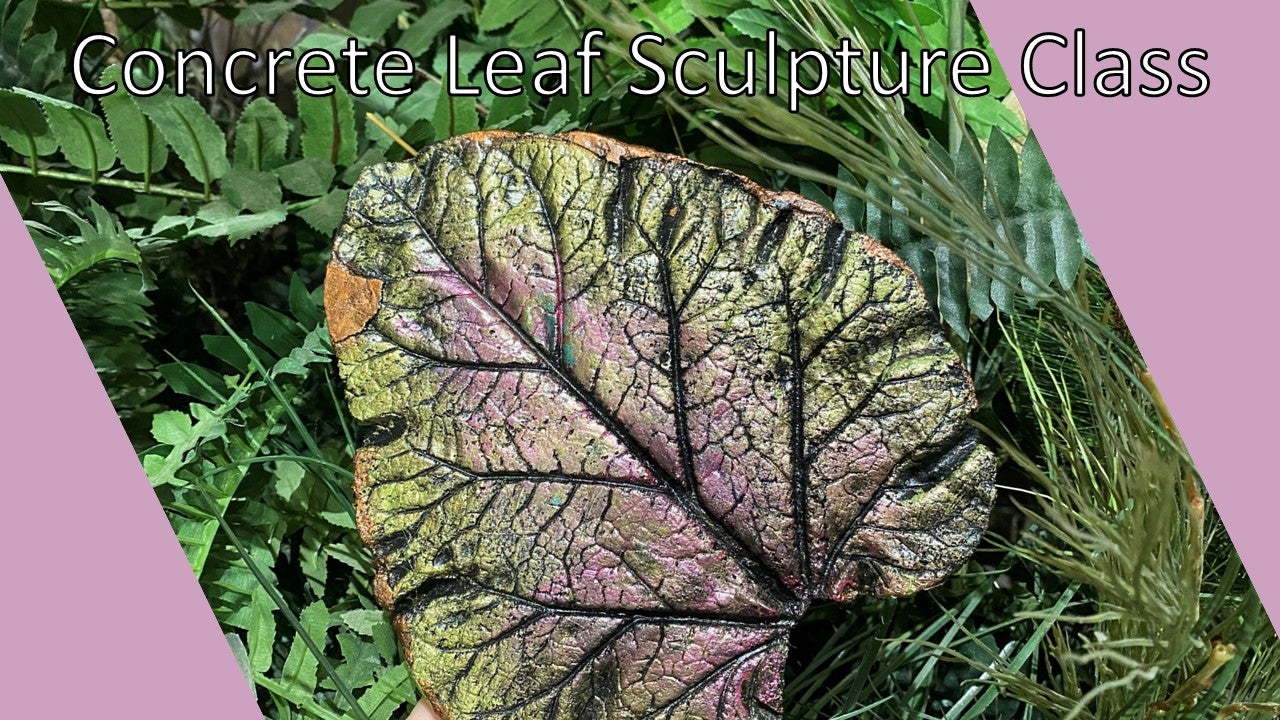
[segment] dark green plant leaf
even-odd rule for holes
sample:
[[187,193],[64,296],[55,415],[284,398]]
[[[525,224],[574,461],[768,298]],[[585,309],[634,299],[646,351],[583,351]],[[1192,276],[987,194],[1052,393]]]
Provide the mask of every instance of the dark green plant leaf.
[[884,247],[840,227],[830,213],[793,195],[775,195],[729,173],[590,135],[546,136],[487,132],[431,146],[410,163],[374,165],[356,183],[326,281],[326,310],[352,412],[359,422],[378,425],[355,459],[359,526],[378,563],[378,600],[394,613],[414,676],[429,698],[454,720],[609,717],[742,720],[778,716],[789,631],[814,602],[907,594],[934,585],[964,562],[982,532],[993,495],[994,460],[965,421],[975,402],[963,364],[947,343],[914,276]]
[[56,151],[58,146],[57,141],[50,130],[44,114],[36,100],[8,89],[0,89],[0,139],[13,150],[32,158],[50,154]]
[[15,88],[14,92],[39,102],[43,109],[50,129],[57,140],[64,156],[72,165],[90,172],[95,178],[114,164],[116,157],[102,120],[80,106],[21,88]]
[[236,16],[234,24],[244,26],[265,23],[276,19],[285,13],[289,12],[302,3],[294,0],[271,0],[248,3]]
[[265,211],[246,214],[238,214],[235,207],[224,201],[216,201],[203,207],[197,217],[205,223],[194,227],[188,234],[193,237],[224,238],[232,242],[248,238],[270,229],[284,222],[287,216],[283,208],[276,208]]
[[461,0],[445,0],[432,4],[401,36],[397,45],[415,57],[424,55],[436,41],[439,35],[457,19],[472,12],[470,4]]
[[529,12],[534,4],[530,3],[508,2],[501,0],[488,0],[484,5],[477,19],[477,27],[483,31],[492,31],[499,30],[515,22]]
[[337,228],[341,221],[348,197],[348,191],[339,189],[331,191],[313,205],[298,212],[297,215],[317,231],[326,235],[331,235]]
[[348,26],[351,31],[361,37],[373,39],[381,38],[395,23],[399,15],[415,5],[403,0],[372,0],[374,1],[362,4],[356,9]]
[[235,165],[261,171],[270,170],[278,166],[285,156],[290,131],[288,121],[277,105],[268,98],[256,98],[244,107],[235,130]]
[[347,165],[353,162],[356,156],[356,136],[353,104],[350,94],[339,84],[334,84],[333,93],[326,97],[312,97],[299,91],[296,95],[299,117],[302,125],[301,146],[304,157],[327,160],[331,165]]
[[212,183],[223,176],[229,168],[226,137],[216,123],[193,97],[161,93],[150,97],[137,97],[135,101],[144,114],[148,117],[180,159],[188,172],[208,189]]
[[443,92],[439,97],[435,109],[432,124],[436,137],[443,138],[474,131],[479,128],[479,119],[474,97],[456,97]]
[[101,264],[112,261],[123,261],[141,267],[142,259],[136,244],[117,219],[96,202],[91,200],[90,207],[93,223],[57,202],[45,203],[41,206],[68,218],[77,226],[80,235],[65,235],[47,226],[31,221],[27,224],[37,248],[56,287],[60,288],[79,274]]
[[315,197],[325,194],[331,188],[336,172],[335,166],[326,159],[318,157],[307,157],[276,169],[275,174],[286,189],[306,197]]
[[1015,220],[1027,249],[1029,260],[1046,283],[1055,279],[1065,287],[1074,282],[1084,259],[1084,239],[1037,139],[1031,135],[1024,146],[1021,154],[1022,168],[1017,204],[1019,212]]
[[56,33],[52,30],[36,34],[29,34],[38,6],[37,0],[24,0],[16,4],[7,2],[0,6],[0,88],[23,87],[32,90],[43,90],[54,82],[65,70],[64,58],[56,54]]
[[[131,95],[122,90],[98,98],[109,128],[112,144],[124,167],[130,172],[142,175],[149,180],[155,172],[164,166],[168,159],[168,149],[163,139],[151,121],[142,113]],[[102,73],[100,82],[103,86],[121,81],[121,68],[116,65],[109,65]]]
[[220,181],[220,187],[223,197],[238,209],[245,209],[255,212],[263,212],[279,206],[282,200],[281,188],[276,176],[268,172],[252,170],[244,167],[234,167],[227,172]]

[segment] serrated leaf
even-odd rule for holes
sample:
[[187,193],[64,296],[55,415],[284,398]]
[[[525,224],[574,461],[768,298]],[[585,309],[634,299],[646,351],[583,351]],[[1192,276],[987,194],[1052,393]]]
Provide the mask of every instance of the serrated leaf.
[[368,609],[358,609],[342,613],[340,617],[349,628],[359,634],[366,636],[372,636],[374,627],[385,623],[386,619],[383,611]]
[[1041,278],[1047,282],[1056,278],[1061,285],[1069,287],[1074,283],[1084,258],[1084,240],[1071,210],[1037,139],[1033,135],[1027,138],[1021,154],[1022,168],[1018,199],[1019,225],[1030,254],[1034,254],[1033,264]]
[[302,125],[301,146],[304,157],[323,159],[334,165],[346,165],[355,161],[356,141],[354,111],[351,96],[340,84],[334,84],[333,93],[326,97],[313,97],[299,91],[296,95],[299,117]]
[[990,214],[996,218],[1000,213],[1011,214],[1015,209],[1019,192],[1019,182],[1020,174],[1018,156],[1002,132],[994,129],[988,141],[986,166],[990,188]]
[[938,244],[934,251],[937,283],[937,304],[942,319],[963,339],[968,339],[968,277],[964,258],[944,245]]
[[549,136],[482,133],[432,145],[411,162],[374,165],[356,183],[326,279],[326,311],[353,417],[378,426],[355,456],[361,531],[376,557],[378,600],[395,613],[416,682],[455,720],[610,717],[741,720],[778,716],[790,629],[814,602],[910,593],[935,584],[964,562],[982,532],[993,496],[994,460],[965,421],[975,404],[962,362],[946,342],[919,285],[901,261],[873,240],[841,229],[830,214],[762,190],[729,173],[588,135]]
[[359,704],[371,720],[389,720],[402,704],[414,701],[416,695],[413,688],[413,684],[406,666],[397,665],[384,671],[375,683],[359,698]]
[[339,189],[330,192],[313,205],[298,212],[297,215],[313,228],[322,234],[329,235],[336,230],[342,219],[348,196],[348,191]]
[[331,186],[337,170],[327,159],[316,157],[308,157],[277,168],[274,172],[286,189],[306,197],[315,197],[325,194]]
[[[150,120],[143,114],[130,94],[122,90],[98,98],[109,128],[111,142],[123,165],[128,171],[149,178],[168,161],[168,152],[166,144]],[[109,65],[101,75],[100,84],[107,85],[121,82],[121,68],[117,65]]]
[[474,97],[457,97],[443,92],[439,97],[435,108],[432,124],[436,137],[443,138],[474,131],[479,128],[479,119]]
[[116,157],[102,120],[80,106],[21,88],[14,88],[15,92],[39,102],[44,111],[49,127],[67,161],[76,167],[90,172],[95,178],[114,164]]
[[534,3],[511,2],[504,0],[488,0],[484,5],[476,21],[479,30],[489,32],[499,30],[515,22],[529,12],[534,7]]
[[235,128],[235,165],[256,170],[269,170],[279,165],[285,154],[290,131],[288,121],[275,103],[266,97],[253,99],[243,110]]
[[[318,660],[301,638],[300,633],[296,633],[282,670],[282,680],[286,685],[307,693],[315,693],[317,681]],[[299,615],[301,630],[319,647],[323,648],[326,642],[326,636],[329,625],[329,613],[323,602],[316,601],[304,608]]]
[[193,426],[190,417],[187,413],[178,411],[166,411],[153,416],[151,431],[152,436],[158,443],[177,447],[189,442],[192,435]]
[[768,30],[785,26],[784,22],[776,14],[755,8],[748,7],[734,11],[725,19],[728,24],[740,33],[755,40],[765,40]]
[[415,57],[424,55],[442,32],[458,18],[471,13],[471,5],[461,0],[446,0],[434,4],[402,34],[397,45]]
[[[854,230],[861,228],[865,225],[867,206],[865,201],[837,186],[834,194],[833,203],[833,211],[840,222],[847,228]],[[851,186],[856,186],[856,178],[845,167],[839,166],[837,178]]]
[[152,122],[192,176],[208,188],[215,181],[223,176],[229,168],[226,137],[216,123],[193,97],[161,93],[153,96],[134,98],[137,105]]
[[272,0],[264,2],[260,1],[247,4],[237,15],[234,22],[238,26],[254,25],[272,21],[284,14],[293,10],[300,2],[289,0]]
[[536,47],[564,36],[571,28],[559,4],[552,2],[528,3],[530,10],[518,20],[508,33],[508,40],[514,47]]
[[50,154],[56,151],[58,146],[57,141],[50,130],[45,116],[36,100],[28,96],[19,94],[7,89],[0,89],[0,139],[13,150],[28,157],[36,157]]
[[[988,140],[986,165],[988,184],[988,213],[993,219],[1001,238],[1017,243],[1010,223],[1016,211],[1020,173],[1017,154],[999,129],[994,129]],[[990,282],[990,298],[995,307],[1007,314],[1014,311],[1015,299],[1020,280],[1016,271],[1007,266],[1001,266]]]
[[286,214],[283,208],[276,208],[261,212],[245,214],[235,214],[235,208],[226,203],[226,212],[207,213],[202,209],[203,218],[207,222],[194,228],[188,234],[193,237],[224,238],[232,242],[248,238],[275,227],[286,220]]
[[114,261],[122,261],[142,267],[142,258],[136,244],[116,218],[105,211],[102,206],[90,200],[93,223],[58,202],[41,203],[42,207],[69,218],[77,227],[79,235],[64,235],[50,228],[31,221],[27,222],[28,229],[55,286],[61,288],[81,273],[101,264]]
[[382,37],[394,24],[401,13],[413,7],[413,4],[402,0],[372,0],[374,1],[362,4],[356,9],[348,26],[351,31],[359,36],[370,39],[377,39]]
[[246,167],[232,167],[220,181],[221,194],[236,208],[249,210],[253,212],[262,212],[280,206],[282,199],[281,188],[276,176],[268,172],[253,170]]
[[274,614],[276,609],[270,598],[262,588],[258,587],[252,593],[250,604],[251,608],[249,626],[247,630],[249,669],[255,674],[261,674],[270,669],[276,637],[276,622]]
[[[966,142],[961,144],[958,155],[954,158],[955,172],[959,184],[974,205],[981,207],[985,204],[986,188],[985,164],[977,142]],[[968,309],[978,320],[986,320],[995,311],[990,299],[991,281],[987,273],[973,264],[968,264],[965,271],[967,276],[966,289],[966,298]]]

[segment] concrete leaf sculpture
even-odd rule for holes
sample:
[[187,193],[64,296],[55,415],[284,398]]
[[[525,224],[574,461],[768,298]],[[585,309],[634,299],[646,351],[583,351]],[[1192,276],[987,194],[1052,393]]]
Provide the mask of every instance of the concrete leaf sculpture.
[[770,193],[731,173],[586,134],[555,136],[479,133],[437,143],[412,161],[371,166],[354,187],[326,279],[326,308],[351,411],[370,430],[355,460],[359,527],[377,562],[376,596],[391,611],[415,681],[444,717],[454,720],[737,719],[779,717],[789,631],[814,601],[910,593],[934,585],[965,562],[985,527],[993,494],[993,459],[965,421],[976,403],[966,369],[945,340],[913,273],[874,240],[843,229],[827,211],[794,195]]

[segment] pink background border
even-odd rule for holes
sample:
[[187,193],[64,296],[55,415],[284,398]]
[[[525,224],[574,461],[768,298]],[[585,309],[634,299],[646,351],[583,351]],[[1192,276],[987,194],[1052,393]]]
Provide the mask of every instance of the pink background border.
[[[1280,610],[1280,567],[1272,553],[1280,496],[1273,451],[1280,383],[1276,362],[1275,283],[1266,278],[1280,260],[1271,212],[1276,205],[1275,71],[1264,55],[1280,22],[1280,3],[1232,3],[1215,8],[1143,0],[1139,2],[974,0],[1001,58],[1016,77],[1022,45],[1037,32],[1088,29],[1091,48],[1204,47],[1213,85],[1203,99],[1037,98],[1022,88],[1021,99],[1249,570],[1273,619]],[[15,716],[93,712],[143,718],[256,718],[260,714],[6,191],[0,198],[0,253],[7,271],[0,293],[5,342],[0,356],[7,491],[1,534],[7,552],[9,588],[0,598],[10,656],[5,710]]]
[[4,518],[0,525],[0,545],[5,551],[5,591],[0,593],[0,617],[4,624],[4,716],[32,718],[82,716],[240,720],[261,717],[253,694],[241,673],[36,250],[5,187],[0,194],[0,258],[6,276],[0,284],[0,327],[4,328],[0,354],[0,440],[3,444]]
[[[1275,69],[1265,58],[1280,23],[1280,4],[1274,2],[1203,4],[1161,2],[973,0],[975,6],[1113,292],[1272,619],[1280,618],[1280,563],[1272,553],[1280,533],[1280,472],[1270,454],[1276,449],[1280,385],[1276,284],[1269,276],[1280,263],[1274,214],[1278,201]],[[1037,97],[1017,81],[1024,44],[1038,33],[1052,31],[1070,38],[1076,28],[1085,28],[1089,53],[1117,46],[1138,57],[1147,48],[1164,47],[1176,56],[1188,47],[1206,49],[1209,60],[1200,62],[1212,79],[1208,94],[1191,100],[1174,95],[1161,98]],[[1045,86],[1071,76],[1069,51],[1049,46],[1035,56],[1037,77]]]

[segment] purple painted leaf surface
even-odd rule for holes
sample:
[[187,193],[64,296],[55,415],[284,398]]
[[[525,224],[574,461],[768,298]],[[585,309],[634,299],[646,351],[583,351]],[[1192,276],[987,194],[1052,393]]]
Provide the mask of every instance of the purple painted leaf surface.
[[769,193],[727,172],[580,133],[554,137],[484,132],[441,142],[410,162],[372,166],[354,187],[326,282],[326,306],[352,413],[372,428],[356,460],[360,528],[376,559],[378,599],[392,611],[417,684],[448,719],[735,719],[779,717],[789,630],[814,601],[905,594],[934,585],[965,561],[984,529],[993,495],[993,459],[965,421],[974,404],[970,380],[939,329],[915,277],[887,249],[839,226],[827,212],[795,196]]

